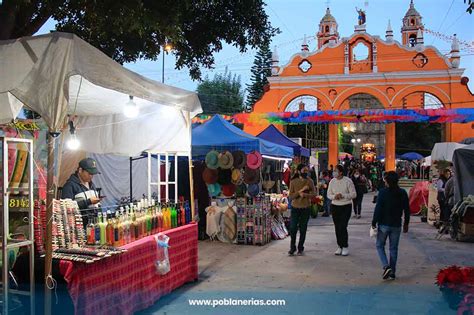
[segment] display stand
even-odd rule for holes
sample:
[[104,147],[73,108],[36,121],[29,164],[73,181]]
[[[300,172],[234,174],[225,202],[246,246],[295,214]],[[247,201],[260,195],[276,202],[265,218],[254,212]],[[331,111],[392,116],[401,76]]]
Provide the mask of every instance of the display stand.
[[[1,302],[2,314],[14,313],[17,309],[21,307],[25,298],[29,296],[29,313],[34,315],[34,243],[33,210],[33,140],[0,137],[1,141],[3,180],[1,184],[2,195],[0,201],[3,206],[2,223],[0,229],[2,258],[0,262],[2,270],[1,279]],[[11,272],[17,251],[27,248],[27,252],[21,254],[29,255],[29,287],[19,287],[15,275]]]

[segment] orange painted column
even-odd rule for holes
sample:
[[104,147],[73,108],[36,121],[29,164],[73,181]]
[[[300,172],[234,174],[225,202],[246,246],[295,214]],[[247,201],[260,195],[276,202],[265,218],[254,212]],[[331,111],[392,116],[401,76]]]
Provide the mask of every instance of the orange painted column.
[[395,152],[395,142],[396,134],[395,123],[385,124],[385,170],[388,171],[393,171],[396,169]]
[[329,133],[328,146],[328,166],[333,164],[334,168],[338,163],[338,157],[339,153],[338,144],[338,125],[336,124],[329,124],[329,128],[328,133]]

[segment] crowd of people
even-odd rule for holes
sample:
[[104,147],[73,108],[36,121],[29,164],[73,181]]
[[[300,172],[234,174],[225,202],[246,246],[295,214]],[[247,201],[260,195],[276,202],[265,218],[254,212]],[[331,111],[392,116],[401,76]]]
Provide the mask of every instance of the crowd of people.
[[[370,190],[379,190],[371,226],[377,231],[376,249],[383,267],[382,279],[395,279],[399,240],[402,229],[402,216],[404,217],[403,224],[403,232],[407,233],[410,215],[408,196],[405,190],[398,186],[399,175],[394,171],[383,173],[383,164],[378,162],[373,163],[361,162],[346,156],[342,163],[323,171],[316,186],[313,181],[311,175],[310,168],[304,164],[299,164],[290,183],[289,196],[291,205],[290,246],[289,255],[303,255],[307,228],[310,215],[311,198],[315,196],[317,192],[316,187],[324,198],[323,211],[323,216],[332,216],[335,228],[337,247],[335,255],[342,256],[349,256],[349,237],[347,228],[352,212],[357,220],[361,218],[363,196]],[[388,259],[385,250],[385,245],[388,238],[390,254]],[[296,245],[297,232],[300,234],[298,244]]]

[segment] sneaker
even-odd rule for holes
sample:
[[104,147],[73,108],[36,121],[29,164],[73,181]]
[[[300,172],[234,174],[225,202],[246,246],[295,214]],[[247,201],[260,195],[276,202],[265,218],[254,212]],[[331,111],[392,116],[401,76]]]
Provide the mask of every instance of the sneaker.
[[335,255],[341,255],[342,253],[342,248],[338,248],[335,253]]
[[289,252],[288,250],[288,255],[291,256],[293,256],[296,251],[297,250],[290,250]]
[[322,217],[329,217],[329,214],[328,213],[324,213],[323,215],[322,213]]
[[390,279],[389,278],[392,273],[392,269],[388,266],[387,265],[384,269],[383,274],[382,276],[384,280]]
[[342,248],[342,250],[341,255],[343,256],[347,256],[349,255],[349,251],[347,247],[346,247]]
[[391,272],[390,273],[388,277],[388,280],[395,280],[396,278],[395,273]]
[[353,218],[357,218],[357,215],[355,214],[354,213]]
[[302,250],[298,250],[297,253],[298,256],[303,256],[304,255],[304,251]]
[[358,214],[357,219],[360,219],[361,217],[361,215],[359,215]]

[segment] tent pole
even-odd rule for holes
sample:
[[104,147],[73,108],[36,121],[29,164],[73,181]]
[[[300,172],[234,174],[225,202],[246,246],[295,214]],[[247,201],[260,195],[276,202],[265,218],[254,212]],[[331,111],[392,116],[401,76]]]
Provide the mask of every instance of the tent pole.
[[192,154],[191,150],[192,136],[192,124],[190,114],[191,113],[187,112],[187,119],[188,127],[190,135],[190,144],[188,160],[189,177],[190,191],[190,199],[192,217],[192,221],[194,221],[195,215],[195,207],[194,190],[193,171]]
[[44,312],[46,315],[51,314],[51,290],[47,287],[51,285],[49,277],[52,273],[52,210],[52,204],[55,197],[55,192],[56,188],[54,184],[54,150],[55,138],[58,134],[50,130],[48,135],[47,148],[48,155],[47,156],[47,188],[46,211],[46,230],[45,249],[46,253],[45,260],[45,289]]

